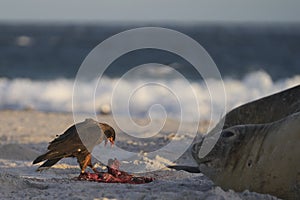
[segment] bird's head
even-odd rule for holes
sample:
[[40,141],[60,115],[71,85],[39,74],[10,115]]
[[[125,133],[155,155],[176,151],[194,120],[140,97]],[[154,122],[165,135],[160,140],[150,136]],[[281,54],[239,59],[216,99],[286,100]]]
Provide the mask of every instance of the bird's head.
[[100,126],[104,133],[106,137],[105,144],[105,145],[107,144],[107,140],[110,141],[111,145],[113,145],[115,141],[115,137],[116,137],[114,129],[110,126],[108,124],[100,123]]

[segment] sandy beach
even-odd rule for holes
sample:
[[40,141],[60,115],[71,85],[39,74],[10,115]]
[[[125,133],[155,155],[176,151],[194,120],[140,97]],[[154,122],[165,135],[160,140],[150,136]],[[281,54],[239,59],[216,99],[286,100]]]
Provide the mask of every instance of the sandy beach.
[[[57,134],[61,134],[68,127],[73,124],[73,118],[71,113],[56,113],[40,112],[32,110],[17,111],[11,110],[4,110],[0,112],[1,119],[0,136],[0,199],[110,199],[254,199],[277,199],[269,195],[262,194],[246,191],[239,193],[232,191],[225,191],[217,186],[204,175],[200,173],[195,174],[163,168],[159,170],[141,174],[146,176],[155,178],[154,182],[139,185],[107,183],[100,183],[76,180],[80,171],[79,167],[75,159],[68,158],[61,161],[52,168],[48,170],[36,173],[37,165],[32,165],[32,160],[40,154],[45,152],[48,144]],[[162,132],[172,133],[173,129],[177,127],[176,121],[172,120],[168,120]],[[177,163],[195,165],[194,161],[188,154],[184,154]],[[135,144],[120,137],[117,140],[117,145],[124,146],[134,149]],[[151,165],[155,165],[159,166],[166,163],[165,159],[160,158],[150,161]],[[115,126],[111,116],[99,116],[100,119]],[[199,134],[204,131],[207,123],[200,123]],[[135,164],[143,167],[143,162],[147,162],[150,160],[142,159]],[[160,138],[156,138],[158,143]],[[117,133],[121,130],[116,129]]]

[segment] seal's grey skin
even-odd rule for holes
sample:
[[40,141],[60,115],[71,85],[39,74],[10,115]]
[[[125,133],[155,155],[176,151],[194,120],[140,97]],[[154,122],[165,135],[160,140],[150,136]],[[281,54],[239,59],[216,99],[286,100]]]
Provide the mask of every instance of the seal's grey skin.
[[211,152],[205,157],[201,159],[196,159],[199,164],[200,171],[213,180],[218,185],[225,189],[233,189],[237,191],[249,190],[261,193],[266,193],[287,199],[300,199],[300,133],[300,112],[291,115],[283,119],[269,124],[253,125],[237,125],[224,130],[223,131],[219,140]]
[[260,124],[272,122],[279,120],[289,115],[300,111],[300,85],[294,87],[272,95],[250,102],[240,106],[227,113],[225,117],[225,121],[223,129],[236,125],[245,124]]
[[[226,115],[224,127],[220,137],[211,151],[203,159],[200,155],[200,147],[202,146],[203,140],[194,144],[192,148],[192,155],[199,165],[199,170],[212,179],[218,185],[226,189],[233,189],[237,191],[242,191],[248,189],[252,191],[271,194],[280,197],[290,199],[295,199],[300,198],[300,115],[300,86],[295,87],[241,106],[233,110]],[[213,137],[216,134],[215,127],[205,138]]]
[[[207,141],[211,140],[216,141],[219,137],[220,131],[235,125],[256,124],[261,124],[273,122],[281,119],[292,114],[300,111],[300,85],[291,88],[286,90],[263,98],[247,103],[236,108],[231,111],[224,116],[220,121],[205,137]],[[207,154],[202,155],[200,149],[203,143],[196,142],[192,147],[192,154],[195,159],[198,157],[202,157]],[[214,144],[216,142],[211,142]]]
[[220,135],[220,131],[227,128],[235,125],[252,124],[261,124],[273,122],[281,119],[289,115],[300,111],[300,85],[291,88],[286,90],[263,98],[247,103],[236,108],[231,111],[224,116],[217,124],[205,137],[205,142],[200,144],[197,142],[193,145],[192,150],[193,157],[199,157],[201,158],[207,154],[216,143]]

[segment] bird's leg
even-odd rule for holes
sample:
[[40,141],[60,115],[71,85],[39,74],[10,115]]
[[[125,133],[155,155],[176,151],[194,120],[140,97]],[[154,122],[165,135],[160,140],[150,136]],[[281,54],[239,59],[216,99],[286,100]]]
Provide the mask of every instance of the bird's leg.
[[82,174],[83,172],[84,174],[85,170],[91,161],[91,154],[86,155],[83,159],[82,159],[78,157],[78,161],[80,165],[81,171]]
[[82,174],[86,172],[85,171],[88,165],[95,173],[100,173],[96,168],[93,164],[92,166],[91,158],[91,154],[89,154],[87,155],[78,157],[78,163],[80,164],[81,172]]
[[97,174],[101,173],[96,169],[96,166],[92,164],[92,159],[90,159],[88,165],[96,174]]
[[92,164],[91,159],[90,157],[88,164],[89,167],[96,173],[100,173],[96,168],[96,166]]

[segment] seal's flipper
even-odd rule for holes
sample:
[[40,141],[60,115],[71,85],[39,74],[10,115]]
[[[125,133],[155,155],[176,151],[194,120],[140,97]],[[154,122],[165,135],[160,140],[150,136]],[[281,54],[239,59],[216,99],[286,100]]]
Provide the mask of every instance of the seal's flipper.
[[186,171],[190,173],[201,173],[200,169],[198,168],[200,167],[194,166],[187,166],[179,165],[175,165],[173,166],[167,166],[168,168],[178,170],[176,171],[182,170]]

